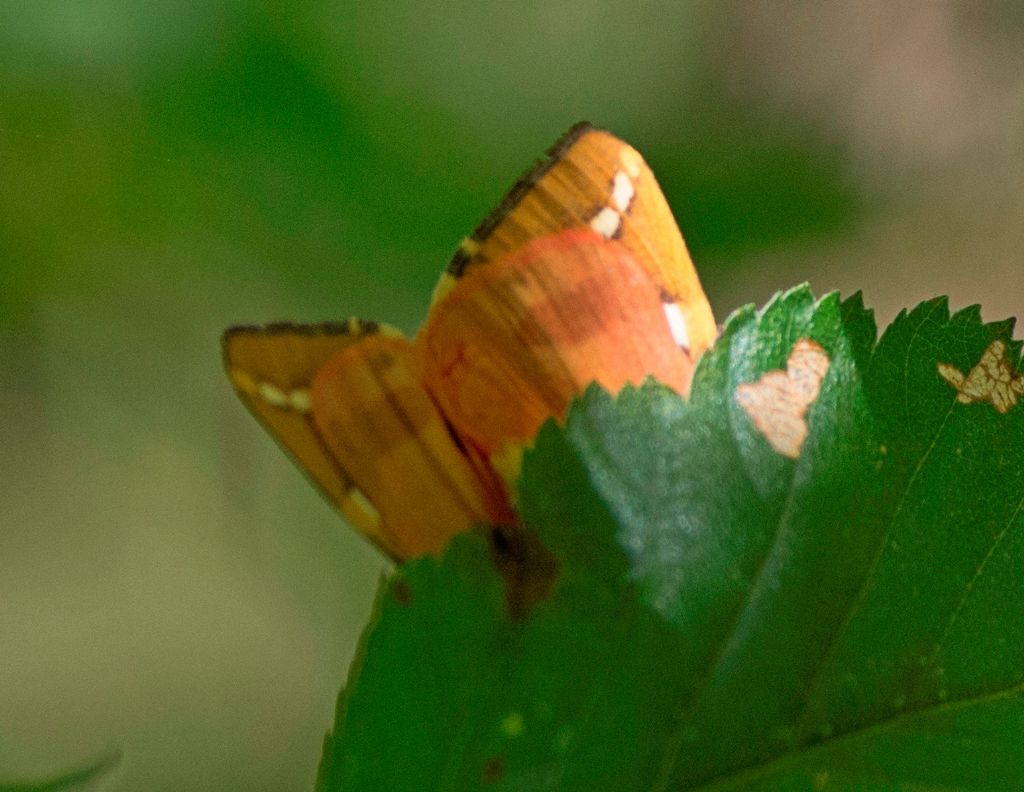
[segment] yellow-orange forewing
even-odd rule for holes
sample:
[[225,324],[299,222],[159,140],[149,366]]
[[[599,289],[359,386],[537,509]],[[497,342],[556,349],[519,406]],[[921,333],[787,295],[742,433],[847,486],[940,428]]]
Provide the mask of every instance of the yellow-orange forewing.
[[454,439],[445,420],[425,390],[417,349],[407,339],[376,335],[343,349],[319,369],[312,383],[312,415],[320,437],[330,453],[380,515],[381,536],[376,540],[397,558],[409,558],[429,552],[440,552],[452,536],[476,524],[510,522],[512,517],[499,487],[485,483],[493,480],[485,471],[475,467]]
[[711,344],[718,333],[714,318],[677,224],[651,170],[635,149],[606,131],[581,123],[572,128],[548,151],[548,156],[520,179],[495,210],[463,242],[437,286],[435,301],[447,293],[464,273],[506,255],[535,238],[569,228],[588,227],[606,239],[620,241],[650,274],[660,290],[674,336],[694,362]]
[[458,449],[436,407],[423,389],[413,347],[397,330],[370,322],[354,321],[313,325],[280,324],[231,328],[224,337],[225,367],[240,398],[325,494],[361,532],[396,559],[440,550],[451,536],[477,522],[508,522],[507,508],[485,475],[478,473]]
[[590,229],[571,229],[530,241],[516,251],[465,273],[456,287],[436,303],[418,339],[424,350],[426,386],[465,445],[477,448],[505,474],[515,474],[516,458],[508,459],[509,445],[516,449],[531,439],[548,416],[562,417],[569,401],[594,380],[613,393],[629,382],[637,384],[650,374],[683,394],[688,390],[694,364],[673,339],[658,290],[650,275],[622,243],[604,238]]
[[312,421],[310,386],[317,371],[338,352],[369,334],[377,332],[395,332],[371,322],[351,320],[347,322],[300,325],[288,323],[232,327],[224,334],[223,349],[225,369],[238,395],[250,411],[288,452],[313,481],[359,530],[375,540],[380,534],[379,518],[374,509],[356,494],[351,479],[325,448]]

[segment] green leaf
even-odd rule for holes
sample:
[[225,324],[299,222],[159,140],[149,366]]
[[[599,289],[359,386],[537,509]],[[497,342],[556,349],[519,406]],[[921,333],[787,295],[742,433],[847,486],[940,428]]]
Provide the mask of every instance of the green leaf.
[[0,792],[82,792],[98,789],[100,784],[121,761],[121,753],[114,753],[95,760],[77,769],[66,770],[49,779],[36,781],[0,782]]
[[[354,790],[1021,790],[1024,776],[1024,407],[999,412],[992,403],[959,393],[938,371],[941,362],[968,374],[997,339],[1015,365],[1021,344],[1008,341],[1012,323],[982,324],[976,307],[950,316],[943,298],[900,315],[875,346],[875,324],[857,296],[842,303],[833,294],[816,303],[803,287],[777,298],[762,312],[739,310],[699,366],[689,404],[655,382],[614,398],[593,387],[572,407],[564,428],[547,423],[525,461],[519,494],[520,512],[559,565],[552,589],[523,616],[506,608],[503,581],[481,536],[459,537],[442,560],[425,559],[404,566],[388,582],[326,747],[319,790]],[[800,339],[813,339],[829,357],[828,369],[806,417],[809,433],[795,459],[778,453],[736,399],[737,386],[782,369]]]

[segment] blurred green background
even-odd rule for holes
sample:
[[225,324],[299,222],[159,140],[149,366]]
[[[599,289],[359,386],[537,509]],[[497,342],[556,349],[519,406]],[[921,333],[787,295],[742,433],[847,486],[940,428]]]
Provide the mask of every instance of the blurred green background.
[[920,298],[948,292],[955,306],[981,301],[988,320],[1021,313],[1024,300],[1024,6],[1009,2],[585,2],[303,3],[286,11],[237,2],[6,2],[0,12],[0,779],[41,775],[115,745],[126,751],[116,788],[128,790],[303,790],[311,787],[325,729],[384,564],[319,498],[237,402],[219,368],[219,333],[229,323],[367,316],[415,330],[449,253],[527,166],[573,122],[586,118],[630,140],[651,162],[684,230],[718,316],[806,279],[817,292],[862,289],[883,322]]

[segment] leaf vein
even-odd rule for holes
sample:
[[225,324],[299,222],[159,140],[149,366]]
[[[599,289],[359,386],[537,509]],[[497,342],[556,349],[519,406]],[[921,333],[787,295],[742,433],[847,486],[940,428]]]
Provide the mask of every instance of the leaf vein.
[[984,573],[987,566],[997,550],[1009,533],[1014,523],[1024,508],[1024,497],[1022,497],[1001,531],[995,536],[987,553],[979,563],[970,581],[966,584],[958,601],[951,614],[950,618],[925,667],[926,671],[933,668],[948,638],[961,615],[964,607],[974,589],[974,586]]
[[955,711],[990,702],[1013,698],[1024,695],[1024,682],[1019,682],[1009,687],[917,708],[898,711],[888,717],[845,732],[838,733],[811,745],[804,745],[796,749],[780,754],[761,764],[732,769],[722,774],[703,780],[700,785],[691,788],[692,792],[712,792],[733,783],[752,781],[771,772],[786,762],[802,755],[806,756],[826,749],[836,743],[853,739],[898,726],[901,722],[918,716]]
[[[864,604],[885,550],[889,543],[893,529],[906,504],[908,496],[920,474],[938,443],[956,404],[955,398],[951,398],[945,414],[934,434],[927,449],[918,462],[886,527],[856,597],[852,602],[839,625],[830,638],[827,646],[815,671],[811,676],[804,696],[803,711],[796,724],[798,732],[806,728],[806,723],[810,715],[812,697],[822,682],[826,671],[842,636]],[[909,369],[910,351],[914,340],[940,306],[935,306],[916,328],[907,343],[908,352],[904,370],[904,376]]]

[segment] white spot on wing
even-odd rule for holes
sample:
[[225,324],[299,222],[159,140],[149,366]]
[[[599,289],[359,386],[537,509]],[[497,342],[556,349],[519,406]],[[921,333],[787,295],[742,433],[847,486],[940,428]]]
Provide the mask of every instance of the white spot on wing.
[[639,176],[642,159],[641,155],[635,150],[625,145],[619,153],[619,160],[628,175],[634,179]]
[[617,170],[613,178],[612,197],[612,206],[622,213],[627,212],[635,194],[635,189],[631,179],[624,170]]
[[685,318],[682,313],[680,307],[674,302],[666,302],[663,306],[664,313],[668,322],[671,334],[677,345],[688,351],[690,348],[690,341]]
[[622,222],[621,217],[616,210],[608,206],[601,209],[590,221],[590,227],[604,238],[611,239],[617,234]]
[[302,413],[308,413],[311,409],[311,397],[308,389],[302,388],[286,391],[272,383],[264,381],[257,383],[245,371],[235,370],[231,372],[231,377],[237,388],[251,398],[256,398],[273,407],[280,409],[289,409]]
[[248,373],[240,369],[232,369],[229,376],[236,388],[241,392],[251,397],[256,393],[257,389],[256,383]]
[[279,408],[288,406],[289,400],[284,391],[271,383],[265,382],[260,382],[257,387],[257,392],[260,398],[268,404]]
[[311,396],[308,389],[295,389],[288,394],[289,398],[289,403],[292,409],[298,412],[307,413],[311,411]]
[[352,488],[346,493],[353,506],[364,513],[371,524],[379,525],[381,519],[379,513],[362,491],[356,488]]
[[[378,324],[376,332],[385,337],[405,340],[405,335],[401,330],[389,324]],[[455,279],[450,276],[447,276],[453,284]]]

